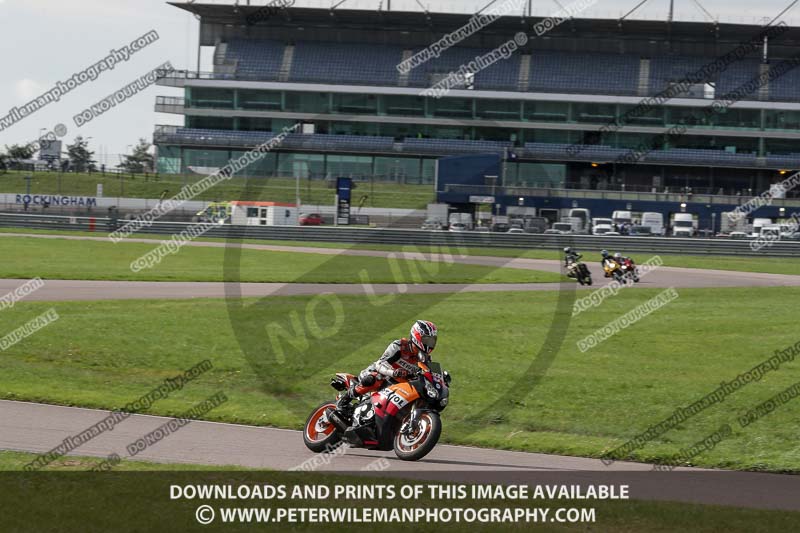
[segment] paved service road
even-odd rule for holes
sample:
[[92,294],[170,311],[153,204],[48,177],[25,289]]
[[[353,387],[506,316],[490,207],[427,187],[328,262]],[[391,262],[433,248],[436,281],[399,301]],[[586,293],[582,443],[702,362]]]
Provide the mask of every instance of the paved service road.
[[[315,470],[354,473],[361,475],[396,476],[420,480],[465,482],[530,483],[629,483],[632,498],[719,504],[768,509],[800,510],[800,476],[678,468],[671,472],[654,472],[649,464],[616,462],[607,467],[596,459],[441,445],[420,462],[401,462],[390,452],[378,452],[354,449],[329,456],[314,455],[303,446],[300,432],[288,430],[198,421],[194,421],[137,455],[136,459],[158,462],[237,466],[288,470],[314,458],[323,463]],[[0,400],[0,449],[41,453],[49,451],[68,437],[79,433],[108,416],[107,411]],[[166,422],[168,418],[145,415],[134,415],[73,451],[75,455],[104,457],[112,453],[128,458],[127,446]],[[382,472],[369,474],[361,470],[376,465],[376,461],[389,466]]]

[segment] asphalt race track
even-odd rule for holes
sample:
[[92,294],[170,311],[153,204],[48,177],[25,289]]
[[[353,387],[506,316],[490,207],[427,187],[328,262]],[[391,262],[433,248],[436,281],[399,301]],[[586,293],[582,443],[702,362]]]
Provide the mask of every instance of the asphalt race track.
[[[179,282],[47,280],[45,286],[25,298],[32,301],[96,300],[113,299],[161,299],[226,298],[225,282]],[[376,294],[399,293],[440,293],[502,291],[559,290],[560,283],[503,284],[377,284],[366,287],[361,283],[343,284],[301,283],[237,283],[243,297],[312,295],[324,292],[340,294],[365,294],[368,289]],[[718,270],[660,267],[644,276],[635,287],[648,288],[694,288],[800,286],[800,276]],[[436,254],[401,254],[383,251],[248,244],[240,245],[246,249],[332,255],[342,255],[411,259],[424,259],[434,261],[450,261],[466,264],[557,272],[561,271],[561,261],[549,260],[479,256],[444,256]],[[0,236],[24,236],[37,238],[108,241],[105,237],[37,235],[4,233]],[[604,281],[598,262],[586,260],[596,284],[591,287],[575,287],[586,290],[599,288]],[[20,280],[0,279],[0,293],[9,292],[21,284]],[[222,242],[193,241],[187,245],[209,247],[224,247],[232,245]],[[157,239],[130,239],[126,241],[157,245]]]
[[[754,508],[800,510],[800,476],[679,468],[669,472],[655,472],[645,463],[615,462],[608,466],[596,459],[441,445],[422,461],[414,463],[399,461],[393,453],[352,450],[331,456],[314,470],[401,477],[412,472],[415,479],[462,482],[546,482],[549,475],[552,482],[630,482],[632,498],[729,505]],[[303,447],[299,431],[195,421],[137,455],[136,459],[168,463],[189,463],[287,470],[317,456]],[[106,411],[0,400],[0,449],[44,453],[107,416]],[[144,299],[225,298],[225,283],[203,282],[165,282],[46,280],[45,285],[25,298],[32,301]],[[687,288],[800,286],[800,276],[661,267],[645,276],[635,288]],[[144,415],[135,415],[75,450],[74,454],[103,457],[113,452],[127,458],[126,446],[166,422],[166,418]],[[237,284],[243,297],[310,295],[328,292],[343,294],[366,294],[363,284],[244,283]],[[472,284],[373,285],[374,292],[443,293],[489,291],[557,290],[563,285],[556,283]],[[462,263],[560,272],[560,261],[471,256],[451,258]],[[245,244],[244,248],[332,255],[337,254],[388,257],[390,252]],[[361,470],[382,457],[388,461],[388,471],[370,474]],[[598,289],[604,281],[596,261],[589,262],[596,285],[580,289]],[[20,286],[21,280],[4,279],[0,281],[0,295]],[[227,243],[193,242],[193,246],[225,247]],[[43,238],[107,239],[87,237],[35,236]],[[155,244],[159,241],[147,239],[128,239]],[[426,254],[428,260],[448,259]],[[628,476],[615,480],[608,476]],[[399,256],[411,260],[413,255]]]
[[[769,509],[800,510],[800,477],[748,472],[730,472],[685,468],[677,468],[670,472],[653,472],[651,465],[618,461],[606,467],[599,459],[560,456],[446,445],[439,445],[423,460],[416,462],[399,461],[391,452],[353,450],[321,457],[305,449],[298,431],[199,421],[192,422],[136,455],[136,459],[158,462],[238,466],[284,470],[302,466],[303,461],[318,459],[314,471],[401,477],[413,476],[415,480],[466,482],[518,483],[535,481],[539,483],[629,483],[632,499],[676,501]],[[108,411],[0,400],[0,448],[41,453],[51,450],[66,438],[77,434],[108,416]],[[126,447],[170,419],[147,415],[133,415],[110,430],[102,433],[76,450],[77,455],[104,457],[116,452],[120,457],[127,457]],[[368,473],[362,469],[382,458],[388,462],[388,468],[378,473]]]

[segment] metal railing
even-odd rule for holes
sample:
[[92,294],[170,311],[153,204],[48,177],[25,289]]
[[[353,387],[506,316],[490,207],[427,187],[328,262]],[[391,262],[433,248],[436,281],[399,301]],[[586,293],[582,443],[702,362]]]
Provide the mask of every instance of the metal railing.
[[[757,252],[750,249],[750,240],[648,237],[568,235],[518,234],[434,231],[386,228],[247,226],[225,225],[213,228],[206,233],[207,237],[239,239],[244,238],[253,239],[340,243],[344,245],[361,244],[435,246],[455,246],[520,249],[544,249],[557,250],[569,245],[583,250],[618,249],[624,248],[625,252],[694,255],[721,255],[771,257],[800,257],[800,241],[780,241]],[[114,230],[126,221],[119,218],[115,227],[109,218],[48,216],[0,213],[0,227],[58,230],[93,231],[103,234]],[[174,234],[186,229],[189,223],[159,222],[141,230],[141,233],[165,235]]]

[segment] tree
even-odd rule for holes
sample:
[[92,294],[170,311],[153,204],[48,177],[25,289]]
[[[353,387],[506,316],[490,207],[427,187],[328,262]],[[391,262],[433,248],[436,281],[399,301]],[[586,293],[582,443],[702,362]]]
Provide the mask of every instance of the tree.
[[29,145],[19,145],[15,144],[10,147],[6,145],[7,157],[10,159],[31,159],[35,152],[33,146]]
[[66,147],[69,160],[72,168],[76,172],[96,171],[96,160],[93,159],[94,153],[88,150],[88,140],[84,140],[82,136],[77,136],[73,144]]
[[118,167],[134,173],[152,172],[154,168],[154,156],[149,151],[152,145],[144,138],[140,138],[139,143],[135,146],[131,155],[124,155],[125,159]]

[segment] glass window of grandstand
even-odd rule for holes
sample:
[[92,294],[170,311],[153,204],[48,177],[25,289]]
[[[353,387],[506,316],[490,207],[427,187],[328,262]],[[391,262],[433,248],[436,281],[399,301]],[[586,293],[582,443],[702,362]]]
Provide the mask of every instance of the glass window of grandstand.
[[268,118],[248,117],[240,117],[238,120],[238,129],[245,131],[271,131],[272,124],[272,120]]
[[190,116],[186,116],[187,128],[208,129],[233,130],[234,123],[232,117],[210,117]]
[[[257,160],[249,164],[235,174],[237,177],[250,178],[257,178],[272,177],[276,175],[275,169],[276,167],[276,153],[265,153]],[[231,151],[231,158],[235,159],[242,156],[247,152],[241,151]],[[264,200],[270,200],[270,198],[264,198]]]
[[305,179],[322,179],[325,175],[325,156],[321,154],[287,153],[280,153],[278,157],[278,175],[285,177],[291,177]]
[[328,93],[294,92],[287,92],[285,95],[285,111],[313,113],[330,113],[330,99]]
[[765,149],[766,155],[773,155],[796,154],[800,153],[800,144],[797,140],[785,139],[765,139]]
[[332,123],[330,133],[337,135],[351,135],[374,136],[378,136],[379,125],[375,123],[342,122],[341,122],[337,123]]
[[380,136],[392,137],[396,139],[403,139],[407,137],[421,137],[426,136],[424,129],[424,127],[411,124],[380,124]]
[[524,102],[524,119],[531,121],[554,122],[566,122],[568,115],[568,104],[563,102]]
[[608,139],[607,144],[618,148],[629,149],[653,149],[658,150],[663,149],[662,135],[657,134],[635,133],[618,133],[614,134],[607,134]]
[[521,105],[519,101],[507,100],[498,100],[476,99],[476,113],[479,118],[519,120],[521,112]]
[[532,187],[563,188],[566,172],[566,165],[560,164],[524,163],[507,165],[508,174],[503,182],[506,187]]
[[452,98],[445,97],[437,99],[430,99],[430,106],[434,117],[466,117],[471,118],[473,115],[473,100],[465,98]]
[[179,147],[159,146],[157,166],[159,173],[174,174],[181,172],[181,156]]
[[[539,129],[535,130],[523,129],[524,142],[529,143],[560,143],[564,144],[576,141],[583,144],[599,144],[599,138],[600,134],[595,132],[574,132],[554,130],[547,130]],[[595,138],[594,142],[586,142],[592,140],[590,137]],[[584,133],[593,135],[581,135]]]
[[402,95],[385,95],[381,97],[384,99],[385,113],[389,115],[419,116],[423,116],[425,112],[425,103],[423,97]]
[[573,121],[577,122],[600,123],[605,124],[612,121],[616,118],[616,105],[612,104],[582,103],[575,103],[573,106]]
[[765,110],[765,129],[792,129],[796,130],[800,129],[800,111],[769,110]]
[[509,141],[516,143],[519,136],[517,129],[491,128],[475,128],[475,140],[494,141]]
[[719,150],[731,153],[758,153],[758,139],[752,138],[716,137],[710,136],[685,135],[672,138],[668,141],[670,148],[682,148],[712,150]]
[[632,124],[644,126],[662,126],[665,124],[664,107],[651,106],[651,107],[627,105],[621,105],[619,114],[623,124]]
[[369,178],[373,175],[372,165],[374,159],[370,156],[330,155],[329,155],[327,157],[327,173],[335,177]]
[[740,109],[728,107],[723,107],[715,112],[711,117],[713,124],[720,127],[733,128],[737,128],[760,129],[760,111],[753,109]]
[[448,139],[473,140],[473,128],[438,126],[422,126],[417,128],[422,130],[422,136],[437,139]]
[[333,94],[333,105],[335,113],[377,114],[377,96],[368,94]]
[[238,108],[248,110],[281,110],[281,92],[250,90],[240,90],[238,96]]
[[234,109],[234,91],[230,89],[202,88],[194,87],[187,90],[189,94],[189,107],[203,108],[230,109]]
[[183,168],[187,169],[190,167],[198,167],[197,173],[203,173],[202,168],[217,168],[225,166],[229,160],[229,155],[227,150],[207,150],[185,149],[183,154],[184,160]]
[[388,181],[393,181],[399,183],[422,183],[422,179],[420,165],[420,159],[416,158],[375,157],[375,174],[377,179]]
[[422,183],[427,184],[431,184],[435,182],[435,177],[436,159],[422,159]]
[[666,123],[669,125],[681,124],[692,127],[708,127],[713,125],[712,119],[714,114],[707,114],[704,107],[679,107],[673,106],[666,109]]

